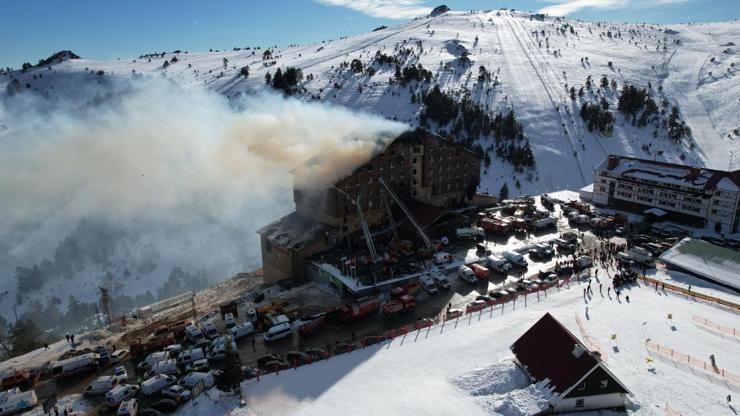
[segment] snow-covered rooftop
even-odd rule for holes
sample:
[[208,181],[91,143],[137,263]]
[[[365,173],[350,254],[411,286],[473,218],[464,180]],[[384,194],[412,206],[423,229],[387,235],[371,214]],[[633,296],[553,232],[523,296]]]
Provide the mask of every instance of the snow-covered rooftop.
[[740,252],[721,247],[702,240],[686,237],[669,250],[662,254],[659,259],[667,264],[690,272],[711,281],[740,290]]
[[712,191],[716,189],[731,191],[738,191],[740,187],[740,171],[729,172],[664,162],[620,156],[611,155],[598,166],[597,170],[606,171],[613,175],[638,179],[656,181],[668,185],[675,185]]

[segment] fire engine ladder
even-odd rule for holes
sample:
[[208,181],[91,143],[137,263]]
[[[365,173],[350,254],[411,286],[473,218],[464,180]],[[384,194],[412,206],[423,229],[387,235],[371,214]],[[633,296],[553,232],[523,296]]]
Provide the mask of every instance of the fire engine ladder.
[[387,197],[385,192],[380,192],[383,202],[385,208],[387,212],[390,225],[393,233],[395,241],[399,241],[399,236],[395,221],[393,215],[390,204]]
[[345,196],[356,207],[361,225],[368,249],[374,261],[378,259],[378,255],[372,239],[372,237],[365,217],[361,209],[359,198],[353,198],[345,192],[339,188],[335,186],[334,188]]
[[409,219],[416,229],[424,242],[427,248],[432,248],[433,246],[430,239],[416,220],[410,211],[392,189],[382,178],[379,178],[379,181],[390,195],[403,211]]

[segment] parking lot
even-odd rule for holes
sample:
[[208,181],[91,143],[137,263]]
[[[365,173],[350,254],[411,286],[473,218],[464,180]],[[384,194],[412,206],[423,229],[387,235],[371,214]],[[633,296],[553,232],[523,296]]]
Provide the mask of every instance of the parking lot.
[[[359,348],[366,337],[384,334],[388,331],[407,325],[411,325],[424,318],[438,319],[444,315],[448,308],[464,309],[480,296],[486,295],[508,288],[514,290],[522,279],[538,280],[541,271],[549,273],[559,263],[573,259],[579,252],[590,252],[599,247],[606,241],[621,245],[626,241],[613,233],[596,235],[586,225],[580,226],[577,250],[556,249],[553,256],[535,259],[529,253],[529,249],[537,243],[557,248],[555,242],[565,230],[573,230],[576,226],[556,205],[550,213],[557,226],[537,232],[511,233],[505,236],[488,235],[481,241],[457,241],[445,247],[457,262],[443,272],[451,284],[451,288],[431,294],[421,290],[416,295],[416,305],[413,310],[390,317],[384,317],[378,312],[362,318],[348,322],[332,320],[309,337],[304,339],[294,332],[291,337],[266,343],[260,332],[240,339],[236,343],[238,353],[243,365],[257,367],[257,360],[268,353],[283,357],[291,351],[305,351],[312,347],[331,352],[337,344],[345,346],[349,344]],[[475,262],[486,266],[486,256],[490,253],[481,253],[480,246],[494,254],[513,249],[522,254],[526,260],[527,268],[515,267],[507,273],[492,273],[489,278],[470,283],[458,277],[456,264],[469,264]],[[289,291],[297,296],[311,297],[300,302],[302,314],[315,313],[344,304],[349,304],[357,300],[351,296],[332,296],[330,290],[317,288],[316,283],[311,283],[303,287],[293,288]],[[80,393],[98,375],[111,373],[111,367],[97,372],[65,381],[51,381],[41,386],[38,392],[40,399],[54,392],[60,396],[72,393]],[[257,306],[245,295],[237,306],[237,324],[247,320],[248,312]],[[123,364],[128,371],[130,384],[140,382],[142,377],[136,373],[135,365],[142,357],[126,360]],[[221,333],[227,333],[219,312],[215,310],[199,318],[199,322],[210,318]],[[102,397],[89,398],[91,408],[103,414],[112,414],[111,410],[102,404]],[[160,398],[155,395],[154,398],[143,398],[140,408],[145,408]],[[223,364],[218,361],[212,361],[210,369],[219,369]],[[265,298],[262,303],[269,302],[271,298]],[[181,341],[186,349],[187,342]]]

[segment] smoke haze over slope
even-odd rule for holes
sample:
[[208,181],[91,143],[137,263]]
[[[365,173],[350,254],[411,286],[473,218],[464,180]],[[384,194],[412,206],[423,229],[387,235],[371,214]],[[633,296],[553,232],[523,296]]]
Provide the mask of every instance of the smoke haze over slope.
[[[130,260],[146,258],[157,262],[156,272],[165,277],[173,266],[207,271],[212,282],[259,265],[259,247],[256,229],[293,209],[291,169],[320,152],[326,156],[317,171],[322,175],[300,175],[297,181],[309,180],[308,185],[327,185],[370,158],[381,137],[394,137],[407,127],[376,117],[354,114],[347,110],[262,94],[230,102],[219,94],[198,88],[185,90],[169,81],[140,80],[121,82],[115,94],[91,97],[94,104],[79,106],[58,102],[50,105],[45,99],[25,94],[8,97],[0,107],[0,188],[0,273],[4,287],[13,287],[14,267],[29,265],[53,254],[54,247],[84,219],[105,222],[120,232],[112,246],[121,249],[101,261],[114,271]],[[84,264],[64,273],[57,278],[76,278]],[[0,299],[7,312],[9,297]]]

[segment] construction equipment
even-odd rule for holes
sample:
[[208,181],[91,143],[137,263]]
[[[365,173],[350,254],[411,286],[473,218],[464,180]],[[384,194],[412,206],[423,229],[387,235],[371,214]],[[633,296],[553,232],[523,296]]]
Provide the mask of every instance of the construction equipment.
[[357,198],[353,198],[348,194],[339,188],[334,185],[334,188],[345,196],[357,208],[358,216],[363,233],[365,238],[369,253],[374,261],[378,259],[378,255],[372,239],[372,237],[365,217],[362,211],[361,206],[359,199],[359,195]]
[[381,178],[379,178],[379,182],[398,205],[409,219],[412,224],[416,229],[420,236],[424,242],[427,249],[433,249],[433,245],[430,239],[418,222],[416,220],[410,211],[398,196],[386,182]]
[[399,237],[398,232],[393,215],[388,199],[385,192],[381,192],[381,196],[383,201],[383,203],[387,213],[389,222],[394,236],[394,241],[399,241]]

